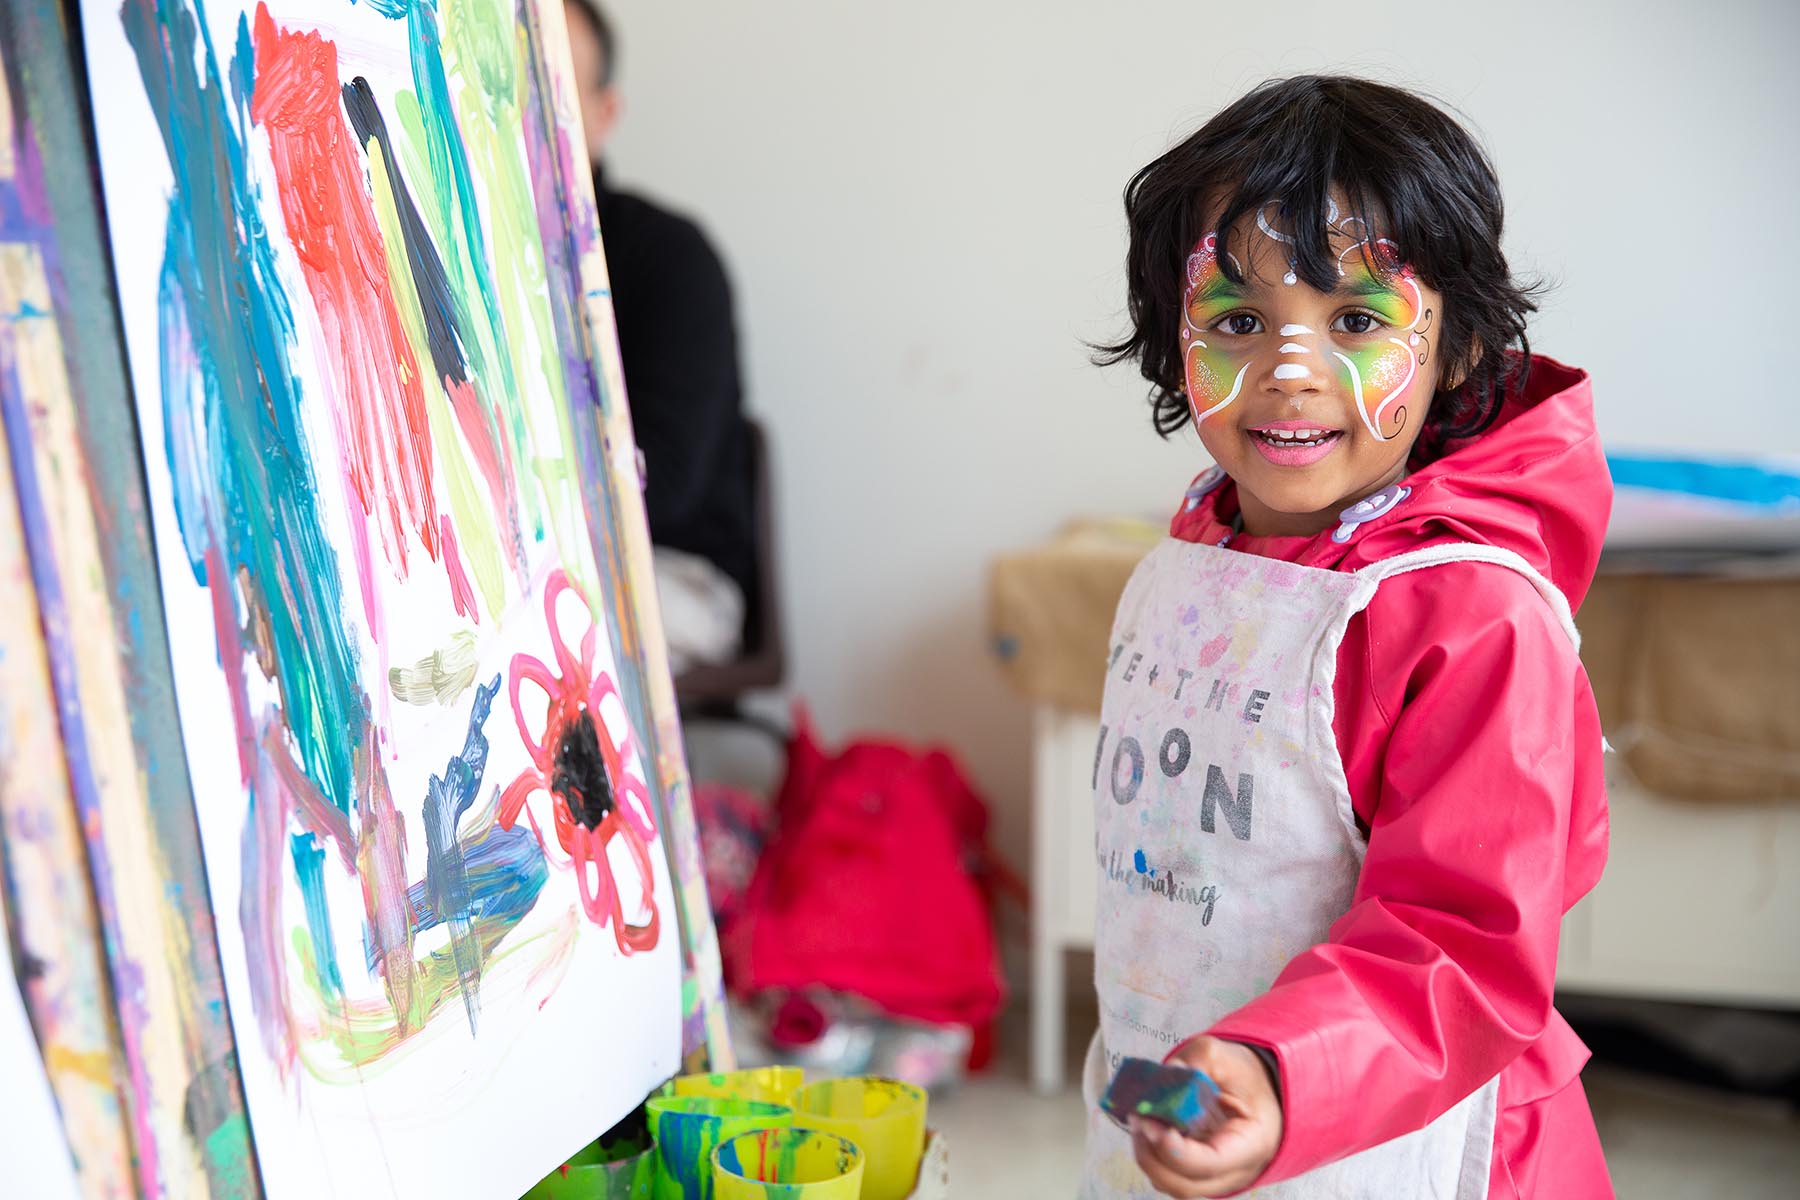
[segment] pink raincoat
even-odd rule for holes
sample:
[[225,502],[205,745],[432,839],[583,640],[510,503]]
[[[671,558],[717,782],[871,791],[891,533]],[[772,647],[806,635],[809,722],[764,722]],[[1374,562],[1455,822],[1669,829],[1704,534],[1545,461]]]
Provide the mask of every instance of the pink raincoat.
[[[1348,627],[1338,655],[1334,730],[1367,851],[1353,902],[1323,943],[1294,957],[1270,990],[1202,1032],[1268,1048],[1278,1060],[1285,1124],[1284,1141],[1258,1184],[1281,1181],[1427,1124],[1498,1073],[1500,1086],[1489,1196],[1587,1200],[1614,1194],[1579,1076],[1588,1051],[1551,1004],[1562,915],[1598,881],[1607,853],[1601,729],[1587,677],[1568,639],[1526,577],[1475,563],[1452,563],[1389,580]],[[1171,523],[1173,537],[1335,571],[1351,571],[1406,551],[1455,542],[1488,545],[1518,553],[1579,608],[1596,568],[1613,492],[1595,429],[1587,375],[1546,358],[1535,358],[1525,396],[1510,402],[1495,426],[1406,479],[1407,499],[1336,541],[1335,529],[1310,538],[1230,535],[1238,505],[1235,484],[1216,488]]]

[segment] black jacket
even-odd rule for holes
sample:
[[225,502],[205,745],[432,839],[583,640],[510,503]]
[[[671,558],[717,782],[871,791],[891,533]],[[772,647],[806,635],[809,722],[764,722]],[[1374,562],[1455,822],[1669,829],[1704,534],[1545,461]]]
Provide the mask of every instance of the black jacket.
[[751,606],[755,604],[755,527],[749,434],[744,415],[730,287],[719,257],[696,224],[639,196],[609,189],[601,169],[595,168],[594,183],[635,439],[645,455],[648,520],[653,543],[701,555],[738,582]]

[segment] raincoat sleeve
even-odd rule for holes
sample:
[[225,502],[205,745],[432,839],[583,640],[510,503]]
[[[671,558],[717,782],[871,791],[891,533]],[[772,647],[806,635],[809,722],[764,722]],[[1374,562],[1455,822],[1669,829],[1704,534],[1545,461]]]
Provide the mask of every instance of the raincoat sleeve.
[[[1490,564],[1455,563],[1389,580],[1348,632],[1339,653],[1337,739],[1360,823],[1367,827],[1367,853],[1352,904],[1325,941],[1292,959],[1269,991],[1204,1032],[1265,1048],[1275,1056],[1284,1113],[1284,1140],[1259,1183],[1273,1183],[1424,1126],[1497,1074],[1553,1027],[1552,995],[1561,916],[1598,879],[1605,839],[1598,719],[1576,651],[1548,607],[1524,577]],[[1599,819],[1576,811],[1598,804]]]

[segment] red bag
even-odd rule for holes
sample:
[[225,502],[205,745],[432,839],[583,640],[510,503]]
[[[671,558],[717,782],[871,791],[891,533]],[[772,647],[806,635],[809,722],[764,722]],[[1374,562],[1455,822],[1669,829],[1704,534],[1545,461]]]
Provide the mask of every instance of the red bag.
[[817,742],[804,712],[797,710],[786,774],[776,802],[777,831],[759,862],[739,916],[724,934],[727,978],[741,996],[774,989],[822,987],[863,996],[893,1015],[932,1023],[982,1026],[998,1012],[1003,991],[987,903],[971,869],[985,858],[986,807],[950,756],[939,749],[920,754],[894,742],[858,741],[829,758]]

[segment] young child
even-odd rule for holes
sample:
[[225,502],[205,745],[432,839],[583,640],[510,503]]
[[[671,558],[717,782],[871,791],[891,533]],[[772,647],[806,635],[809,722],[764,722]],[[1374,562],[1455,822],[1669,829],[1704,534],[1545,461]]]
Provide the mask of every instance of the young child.
[[[1166,435],[1191,419],[1215,464],[1189,490],[1170,532],[1132,576],[1116,616],[1094,772],[1100,869],[1097,971],[1102,1024],[1084,1072],[1090,1124],[1084,1195],[1354,1198],[1611,1197],[1610,1182],[1578,1075],[1588,1053],[1551,1005],[1561,917],[1600,877],[1607,839],[1600,728],[1571,617],[1594,573],[1612,497],[1583,372],[1529,354],[1524,319],[1535,307],[1503,258],[1501,197],[1489,159],[1457,122],[1410,93],[1354,78],[1301,76],[1260,86],[1136,175],[1127,191],[1131,336],[1102,350],[1104,361],[1136,360],[1152,386],[1156,429]],[[1203,1068],[1224,1090],[1231,1120],[1203,1141],[1137,1118],[1128,1134],[1095,1109],[1095,1101],[1124,1055]]]

